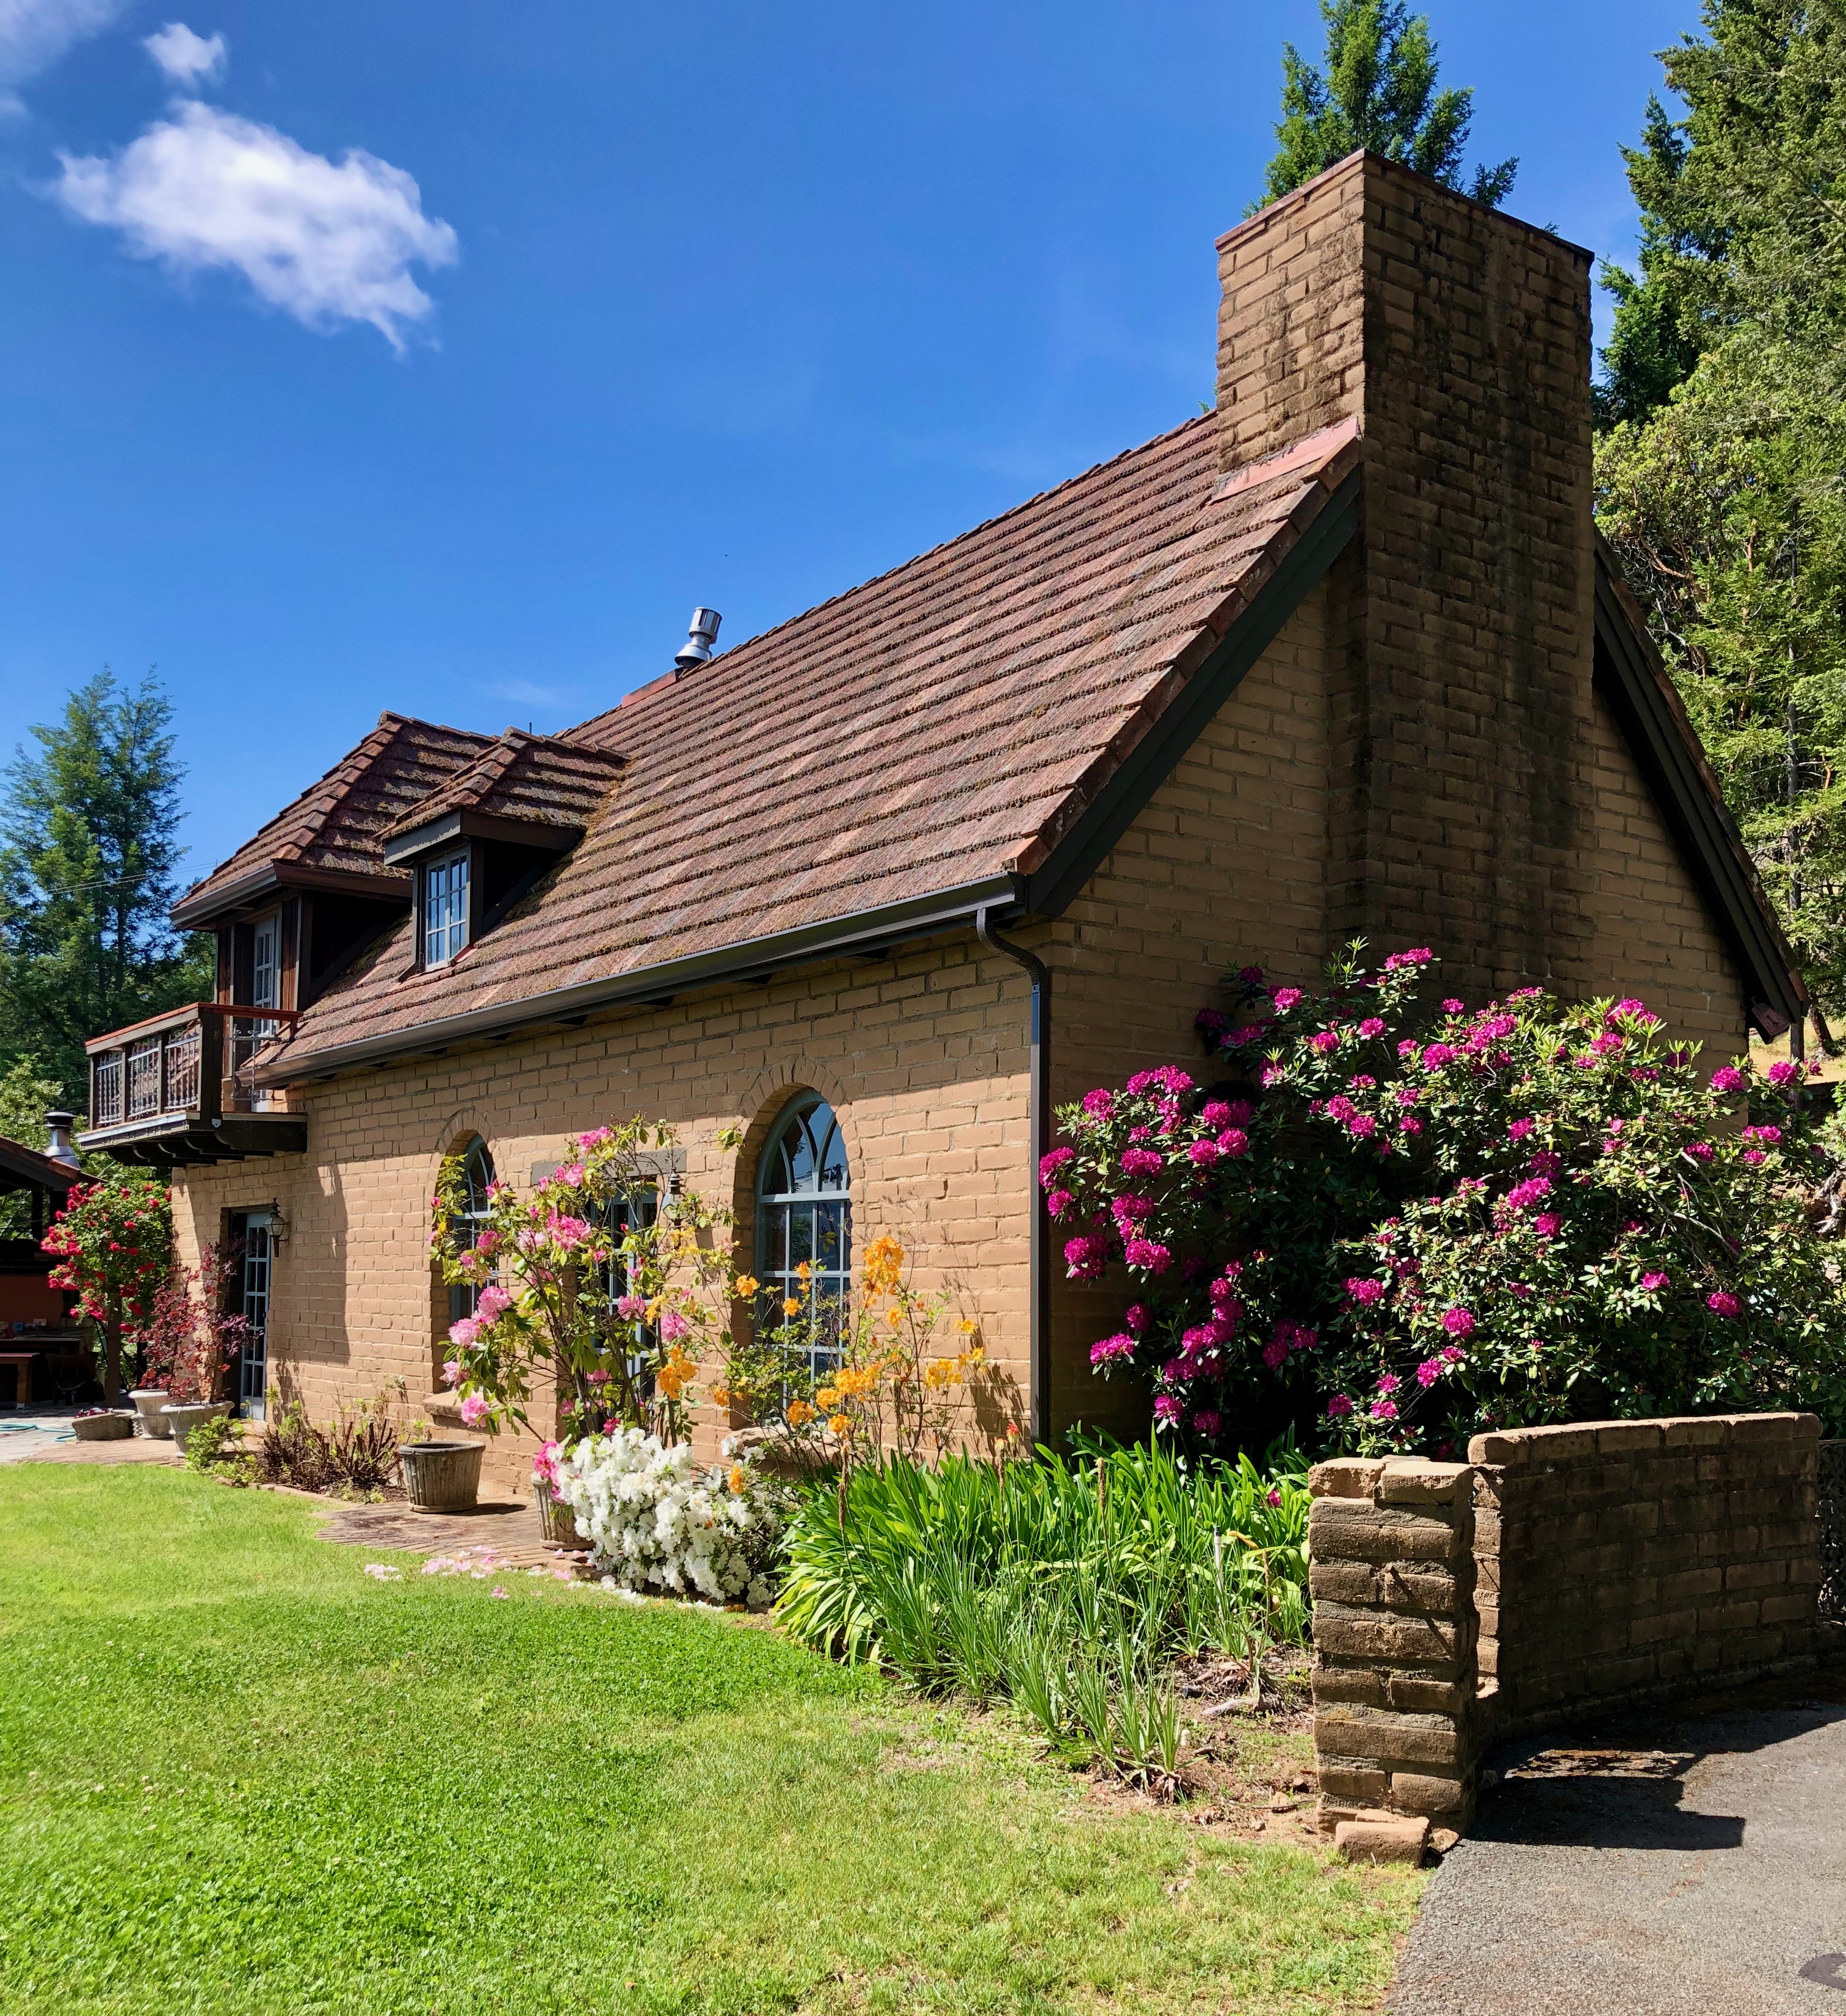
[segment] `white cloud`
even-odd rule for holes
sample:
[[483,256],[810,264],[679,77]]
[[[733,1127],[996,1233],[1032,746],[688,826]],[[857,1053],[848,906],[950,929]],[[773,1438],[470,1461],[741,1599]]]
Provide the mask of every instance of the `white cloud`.
[[60,155],[63,173],[54,193],[75,217],[120,230],[132,254],[159,260],[179,275],[218,268],[241,272],[261,297],[315,329],[350,322],[370,322],[401,350],[402,328],[425,319],[434,306],[409,270],[416,261],[432,268],[455,261],[457,236],[446,222],[423,214],[418,185],[409,174],[362,149],[349,149],[337,164],[276,131],[193,101],[177,107],[112,159]]
[[0,111],[16,113],[21,109],[17,88],[56,63],[71,47],[103,31],[121,13],[125,0],[0,0]]
[[221,75],[226,63],[227,49],[223,34],[216,32],[208,38],[201,37],[183,23],[172,22],[144,38],[142,45],[170,81],[182,90],[190,90]]

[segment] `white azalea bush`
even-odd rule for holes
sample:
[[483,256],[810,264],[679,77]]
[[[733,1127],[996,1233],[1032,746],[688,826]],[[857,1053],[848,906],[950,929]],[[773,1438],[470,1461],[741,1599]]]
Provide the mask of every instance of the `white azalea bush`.
[[555,1495],[572,1510],[579,1533],[589,1543],[594,1564],[615,1586],[637,1592],[650,1586],[720,1602],[742,1600],[758,1609],[773,1600],[776,1564],[791,1499],[785,1491],[760,1476],[748,1458],[730,1459],[702,1471],[688,1443],[668,1443],[636,1427],[618,1426],[561,1449],[553,1460]]

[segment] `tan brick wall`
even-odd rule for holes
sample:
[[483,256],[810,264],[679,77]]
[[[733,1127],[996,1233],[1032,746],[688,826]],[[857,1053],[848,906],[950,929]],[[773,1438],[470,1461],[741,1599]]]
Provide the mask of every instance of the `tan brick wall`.
[[1588,714],[1593,841],[1583,874],[1589,939],[1573,959],[1559,960],[1556,983],[1576,999],[1637,994],[1665,1017],[1675,1031],[1704,1045],[1703,1067],[1708,1071],[1747,1049],[1743,984],[1606,704],[1596,695]]
[[[1055,1103],[1148,1067],[1177,1062],[1197,1072],[1204,1057],[1193,1024],[1200,1008],[1219,997],[1226,967],[1255,959],[1285,980],[1313,981],[1331,950],[1326,933],[1330,790],[1327,592],[1317,588],[1190,748],[1051,932],[1042,953],[1053,969],[1052,1078]],[[1054,1261],[1052,1415],[1055,1430],[1078,1418],[1132,1434],[1145,1424],[1147,1397],[1128,1380],[1098,1381],[1087,1366],[1088,1346],[1115,1325],[1130,1298],[1113,1285],[1069,1283],[1059,1257]]]
[[1811,1660],[1817,1647],[1819,1582],[1819,1420],[1812,1415],[1769,1413],[1528,1429],[1473,1438],[1480,1674],[1495,1733],[1505,1735],[1548,1726],[1587,1704],[1649,1697],[1697,1683]]
[[1480,1757],[1492,1742],[1613,1706],[1812,1668],[1828,1640],[1817,1609],[1822,1569],[1818,1503],[1819,1423],[1814,1416],[1781,1413],[1591,1424],[1474,1437],[1466,1465],[1402,1458],[1339,1460],[1315,1467],[1309,1530],[1321,1825],[1328,1831],[1362,1808],[1383,1808],[1465,1826],[1473,1805]]
[[[290,1222],[275,1263],[270,1336],[271,1376],[298,1392],[315,1418],[400,1377],[417,1399],[431,1392],[448,1309],[426,1250],[429,1201],[441,1155],[478,1132],[502,1176],[524,1187],[535,1164],[557,1162],[564,1134],[636,1116],[672,1123],[687,1150],[687,1183],[738,1211],[747,1259],[755,1150],[794,1089],[811,1085],[834,1103],[849,1146],[856,1244],[889,1229],[914,1251],[918,1283],[951,1290],[957,1312],[974,1317],[1001,1378],[1016,1381],[1022,1411],[1027,1373],[1028,1105],[1026,991],[1019,967],[966,941],[941,941],[876,964],[844,964],[634,1014],[304,1087],[310,1142],[307,1154],[177,1172],[175,1202],[185,1253],[219,1233],[224,1212],[276,1202]],[[496,1448],[489,1474],[501,1485],[521,1483],[520,1458]],[[716,1137],[726,1125],[750,1130],[741,1156],[721,1151]]]

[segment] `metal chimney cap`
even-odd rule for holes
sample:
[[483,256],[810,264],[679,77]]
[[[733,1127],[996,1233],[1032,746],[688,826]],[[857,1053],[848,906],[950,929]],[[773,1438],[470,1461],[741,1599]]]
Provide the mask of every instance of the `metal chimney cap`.
[[45,1116],[49,1136],[45,1154],[48,1158],[75,1169],[81,1166],[70,1136],[70,1131],[74,1123],[75,1115],[68,1111],[52,1110]]
[[708,661],[712,654],[711,648],[717,636],[722,619],[719,612],[702,607],[694,609],[689,628],[688,641],[675,656],[674,664],[682,671],[690,671]]

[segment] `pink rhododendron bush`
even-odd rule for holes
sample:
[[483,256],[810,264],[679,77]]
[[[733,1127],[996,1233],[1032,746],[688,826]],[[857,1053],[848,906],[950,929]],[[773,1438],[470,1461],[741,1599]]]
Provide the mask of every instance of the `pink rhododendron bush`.
[[1425,949],[1396,954],[1374,972],[1345,963],[1319,992],[1267,985],[1254,968],[1238,976],[1234,1011],[1199,1018],[1214,1059],[1197,1074],[1170,1067],[1091,1093],[1058,1114],[1061,1140],[1040,1172],[1070,1277],[1128,1289],[1127,1316],[1090,1348],[1098,1372],[1149,1381],[1158,1423],[1202,1443],[1253,1440],[1287,1418],[1318,1424],[1318,1441],[1364,1451],[1458,1447],[1481,1428],[1576,1419],[1796,1406],[1815,1408],[1837,1428],[1846,1411],[1846,1308],[1837,1246],[1815,1229],[1815,1198],[1837,1164],[1838,1123],[1815,1127],[1801,1111],[1797,1067],[1725,1064],[1706,1080],[1695,1056],[1639,1000],[1570,1005],[1534,988],[1473,1009],[1455,998],[1430,1004],[1436,962]]

